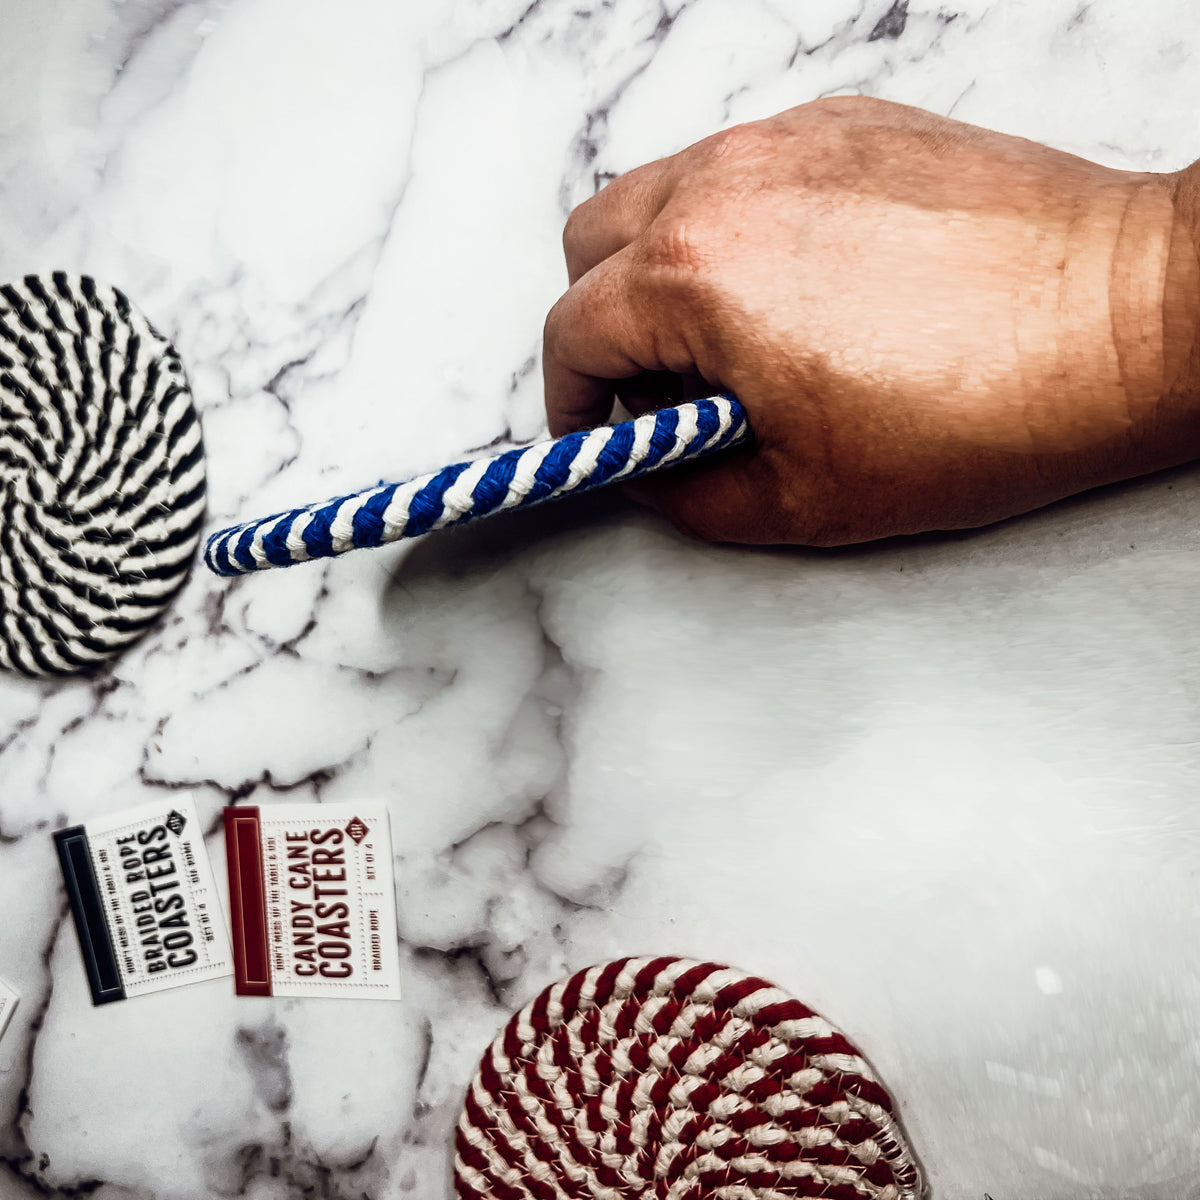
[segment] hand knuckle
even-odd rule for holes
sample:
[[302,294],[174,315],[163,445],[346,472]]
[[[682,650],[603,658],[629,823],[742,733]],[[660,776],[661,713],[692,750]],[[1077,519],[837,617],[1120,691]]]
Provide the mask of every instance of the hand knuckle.
[[562,241],[564,252],[569,256],[580,249],[584,238],[584,228],[588,219],[587,206],[593,202],[589,199],[578,206],[569,214],[563,230]]
[[745,142],[744,126],[735,126],[712,135],[705,141],[704,145],[711,158],[718,161],[727,159],[737,154]]
[[728,161],[735,162],[769,153],[775,149],[782,133],[770,120],[736,125],[712,135],[701,144],[712,163],[719,164]]
[[544,353],[550,354],[561,330],[564,318],[564,299],[560,298],[550,309],[547,314],[543,326],[543,341]]
[[644,237],[640,252],[642,267],[649,281],[674,293],[690,294],[705,288],[713,269],[722,259],[722,233],[708,222],[683,219],[672,219],[655,223]]
[[880,107],[884,103],[876,98],[856,94],[822,97],[803,107],[809,116],[830,118],[838,120],[862,116]]

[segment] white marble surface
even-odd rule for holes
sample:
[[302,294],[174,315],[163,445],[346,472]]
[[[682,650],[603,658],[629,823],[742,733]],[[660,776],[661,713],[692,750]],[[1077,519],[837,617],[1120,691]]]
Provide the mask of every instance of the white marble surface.
[[[0,967],[24,998],[0,1053],[0,1198],[448,1198],[450,1130],[473,1062],[509,1012],[561,972],[619,953],[674,952],[726,960],[775,979],[840,1024],[869,1052],[895,1096],[939,1198],[1200,1197],[1200,556],[1200,472],[1183,469],[977,534],[826,554],[701,548],[611,498],[232,584],[198,572],[163,626],[98,680],[47,684],[0,680]],[[1172,169],[1200,154],[1200,26],[1191,0],[914,0],[887,13],[890,0],[124,0],[0,0],[0,277],[62,266],[120,283],[174,339],[189,366],[207,437],[213,524],[434,467],[471,449],[538,433],[540,321],[564,284],[557,237],[568,209],[606,178],[729,124],[833,92],[862,92],[925,106],[1125,167]],[[214,823],[223,803],[382,796],[393,811],[405,996],[399,1004],[237,1000],[219,983],[93,1010],[53,864],[52,829],[161,794],[178,788]]]

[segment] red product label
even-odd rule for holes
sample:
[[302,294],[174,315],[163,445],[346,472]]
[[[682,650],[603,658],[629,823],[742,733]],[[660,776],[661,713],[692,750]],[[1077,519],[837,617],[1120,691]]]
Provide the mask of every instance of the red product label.
[[272,995],[259,813],[258,807],[225,808],[223,815],[226,845],[233,942],[236,991],[238,995],[267,996]]
[[226,808],[224,813],[236,987],[238,995],[395,999],[400,991],[393,866],[387,806],[379,802],[292,804]]

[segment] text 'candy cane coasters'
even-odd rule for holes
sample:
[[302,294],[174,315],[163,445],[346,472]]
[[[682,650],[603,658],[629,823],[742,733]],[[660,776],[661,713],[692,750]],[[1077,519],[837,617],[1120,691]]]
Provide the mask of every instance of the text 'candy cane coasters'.
[[497,1200],[621,1200],[638,1196],[665,1200],[776,1200],[786,1197],[825,1197],[831,1200],[915,1200],[925,1194],[920,1171],[894,1113],[893,1102],[853,1044],[821,1017],[768,982],[722,966],[677,958],[640,958],[600,964],[552,985],[512,1019],[484,1055],[467,1095],[456,1138],[455,1177],[458,1197]]
[[0,286],[0,666],[34,676],[80,672],[115,655],[152,626],[184,581],[199,538],[205,500],[205,472],[200,430],[182,366],[173,347],[118,289],[58,272]]
[[576,494],[699,458],[741,443],[750,436],[746,412],[733,396],[718,395],[651,413],[623,423],[574,433],[471,462],[461,462],[403,483],[389,484],[238,525],[213,534],[206,543],[205,562],[218,575],[234,576],[386,544],[490,515]]
[[400,993],[399,958],[388,806],[376,802],[226,807],[224,817],[237,995],[260,996],[320,996],[334,998],[397,999]]

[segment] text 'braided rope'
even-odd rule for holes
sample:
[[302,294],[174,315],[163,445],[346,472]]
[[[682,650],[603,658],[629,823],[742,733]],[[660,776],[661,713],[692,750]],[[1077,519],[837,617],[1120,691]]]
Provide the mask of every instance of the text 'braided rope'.
[[830,1200],[916,1200],[924,1194],[921,1176],[887,1094],[855,1047],[822,1017],[765,981],[716,964],[673,958],[619,960],[590,968],[551,986],[511,1020],[484,1056],[466,1097],[456,1136],[455,1189],[462,1200],[777,1200],[793,1197],[824,1197]]
[[375,547],[502,511],[525,507],[626,479],[712,453],[743,441],[749,432],[745,411],[733,397],[721,395],[657,411],[620,424],[583,431],[471,462],[460,462],[404,483],[390,484],[221,530],[208,539],[204,561],[217,574],[231,576],[342,554],[353,549]]
[[111,657],[147,630],[183,583],[199,538],[205,503],[205,470],[201,433],[182,366],[172,346],[118,289],[58,272],[0,286],[0,665],[32,676],[77,672]]

